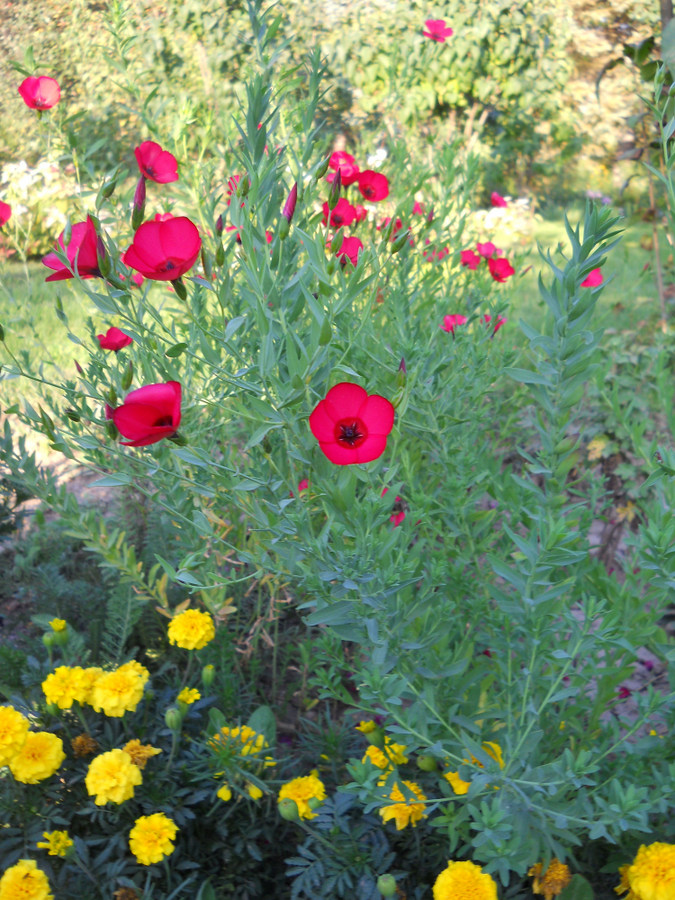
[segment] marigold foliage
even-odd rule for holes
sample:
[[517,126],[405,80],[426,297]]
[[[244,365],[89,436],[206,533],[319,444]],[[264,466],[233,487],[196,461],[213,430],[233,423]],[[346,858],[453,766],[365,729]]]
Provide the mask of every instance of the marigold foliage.
[[482,871],[481,867],[470,861],[450,861],[445,869],[438,876],[433,886],[433,900],[498,900],[496,884],[490,875]]
[[36,846],[41,849],[47,849],[48,855],[53,856],[66,857],[70,848],[74,846],[74,843],[66,830],[56,830],[52,832],[43,832],[44,841],[37,842]]
[[188,609],[171,620],[168,629],[169,642],[181,648],[191,650],[201,649],[215,637],[215,627],[214,622],[210,614],[197,610]]
[[421,802],[417,802],[413,799],[406,799],[398,784],[394,783],[389,796],[395,803],[382,807],[379,812],[384,822],[395,820],[397,830],[401,830],[409,824],[415,827],[417,822],[426,817],[425,808],[426,797],[416,783],[404,780],[403,785]]
[[174,821],[162,813],[156,813],[151,815],[138,818],[130,832],[129,841],[130,848],[139,863],[143,865],[150,865],[159,862],[173,852],[174,848],[173,840],[175,839],[178,830]]
[[65,757],[62,740],[57,736],[48,732],[29,732],[19,753],[12,758],[9,763],[10,770],[17,781],[28,784],[35,784],[48,778],[56,772]]
[[281,788],[278,795],[278,800],[291,799],[295,801],[300,818],[311,819],[317,815],[309,804],[310,800],[322,801],[326,798],[325,786],[315,773],[310,775],[296,778],[285,784]]
[[7,869],[0,879],[0,900],[53,900],[47,876],[42,870],[38,869],[35,861],[22,859],[13,866]]
[[6,765],[21,749],[27,737],[29,726],[29,720],[11,706],[0,706],[0,766]]
[[93,797],[96,805],[103,805],[108,802],[120,804],[134,796],[135,786],[142,784],[142,776],[140,768],[133,763],[128,753],[120,749],[114,749],[98,756],[92,760],[84,782],[88,792]]

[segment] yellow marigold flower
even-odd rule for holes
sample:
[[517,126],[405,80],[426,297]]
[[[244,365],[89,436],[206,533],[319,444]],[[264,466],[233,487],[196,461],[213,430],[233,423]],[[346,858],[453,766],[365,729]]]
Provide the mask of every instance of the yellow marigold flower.
[[217,792],[217,797],[223,801],[227,802],[232,799],[232,791],[229,785],[226,782]]
[[13,866],[7,869],[0,879],[0,900],[53,900],[47,876],[42,870],[38,869],[35,861],[22,859]]
[[603,454],[603,451],[608,442],[606,438],[594,438],[589,443],[587,449],[587,456],[589,460],[593,461],[601,458]]
[[141,675],[127,664],[126,667],[121,667],[109,673],[105,673],[97,678],[92,689],[90,703],[96,711],[103,711],[105,715],[112,717],[121,717],[128,711],[135,711],[143,696],[144,687],[145,683]]
[[57,736],[49,732],[29,732],[20,751],[9,763],[10,770],[17,781],[28,784],[35,784],[48,778],[56,772],[65,757],[62,740]]
[[671,900],[675,895],[675,844],[656,842],[650,845],[642,845],[639,849],[633,862],[625,872],[625,879],[631,892],[625,900]]
[[173,618],[168,626],[168,635],[170,643],[175,644],[181,648],[190,650],[202,648],[215,637],[215,628],[213,619],[209,613],[194,609],[188,609]]
[[247,725],[232,727],[224,726],[213,738],[211,745],[217,747],[224,746],[232,749],[241,756],[259,755],[268,745],[263,735],[257,732]]
[[180,692],[177,697],[177,701],[189,705],[195,702],[201,698],[201,693],[197,689],[193,688],[185,687]]
[[53,631],[56,633],[64,631],[67,627],[67,621],[59,618],[55,618],[51,620],[50,619],[49,624]]
[[[443,777],[449,782],[455,794],[462,795],[467,793],[471,783],[460,778],[458,772],[450,772],[444,773]],[[496,761],[501,769],[504,768],[504,762],[500,745],[494,742],[484,742],[482,747],[486,754]],[[471,764],[475,765],[482,769],[485,766],[477,760],[475,756],[471,755]],[[466,759],[462,761],[468,765],[470,761]]]
[[362,760],[364,763],[368,761],[379,768],[385,770],[390,770],[396,765],[400,765],[407,762],[408,758],[405,754],[406,746],[393,742],[387,735],[385,738],[384,748],[380,749],[373,745],[368,747]]
[[81,758],[95,754],[99,748],[98,742],[88,734],[84,733],[77,736],[71,740],[71,745],[75,756]]
[[628,897],[624,898],[624,900],[636,900],[635,896],[630,889],[627,876],[629,865],[626,865],[619,867],[620,884],[613,889],[618,895],[628,892]]
[[119,804],[134,796],[135,786],[142,784],[142,776],[140,768],[133,763],[128,753],[120,749],[113,749],[94,758],[90,764],[85,780],[85,784],[89,794],[95,797],[95,805],[103,805],[108,802],[113,802]]
[[482,871],[481,867],[470,861],[449,861],[446,869],[439,874],[432,888],[433,900],[498,900],[496,883],[490,875]]
[[45,840],[36,844],[38,848],[47,850],[49,855],[53,856],[66,857],[70,849],[74,844],[67,831],[63,830],[56,830],[52,832],[44,832],[43,837]]
[[134,739],[127,742],[123,749],[130,757],[132,762],[142,770],[145,768],[148,759],[163,752],[160,748],[155,748],[151,745],[142,745],[138,739]]
[[54,672],[48,675],[42,685],[43,691],[48,702],[57,705],[59,709],[70,709],[74,702],[82,703],[87,702],[90,691],[90,684],[89,677],[85,675],[85,670],[81,667],[58,666]]
[[118,667],[119,668],[115,671],[124,673],[129,672],[135,673],[141,680],[144,687],[150,677],[150,674],[147,668],[137,661],[135,660],[131,660]]
[[416,823],[426,816],[425,809],[426,797],[416,783],[403,780],[403,785],[421,802],[417,802],[413,799],[406,799],[397,782],[393,786],[389,796],[395,803],[382,807],[379,812],[385,822],[395,820],[397,830],[401,830],[411,823],[415,827]]
[[250,797],[255,800],[260,799],[263,795],[263,791],[259,787],[255,785],[250,782],[246,782],[246,787]]
[[323,801],[326,796],[325,787],[321,780],[314,774],[296,778],[282,786],[278,795],[278,801],[288,798],[294,800],[298,809],[298,813],[301,818],[310,819],[314,818],[316,813],[308,801]]
[[358,725],[355,726],[355,729],[360,731],[361,733],[366,734],[371,733],[377,729],[376,723],[372,720],[361,720]]
[[24,744],[29,730],[29,720],[11,706],[0,706],[0,766],[5,766],[20,751]]
[[173,842],[178,830],[175,822],[164,814],[160,812],[147,816],[142,816],[137,819],[130,833],[129,840],[129,845],[138,862],[143,865],[150,865],[159,862],[173,852],[174,848]]
[[529,869],[528,876],[533,877],[532,890],[534,894],[542,894],[546,900],[551,900],[559,895],[564,888],[570,883],[572,877],[569,867],[553,857],[542,877],[543,863],[537,863]]

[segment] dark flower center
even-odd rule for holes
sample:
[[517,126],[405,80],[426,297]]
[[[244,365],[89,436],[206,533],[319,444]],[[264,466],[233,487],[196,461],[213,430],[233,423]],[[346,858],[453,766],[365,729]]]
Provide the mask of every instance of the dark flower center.
[[166,272],[171,271],[176,268],[176,266],[173,261],[169,259],[164,264],[161,270]]
[[145,172],[147,176],[152,178],[155,174],[155,169],[153,165],[149,165],[147,164],[143,167],[145,168]]
[[362,192],[367,199],[369,199],[374,196],[375,190],[372,185],[364,185],[362,188]]
[[336,440],[341,444],[353,448],[360,446],[367,439],[367,432],[364,424],[358,419],[352,418],[340,421],[336,424],[335,431]]
[[173,425],[172,417],[168,415],[159,418],[158,420],[154,422],[153,427],[165,427]]

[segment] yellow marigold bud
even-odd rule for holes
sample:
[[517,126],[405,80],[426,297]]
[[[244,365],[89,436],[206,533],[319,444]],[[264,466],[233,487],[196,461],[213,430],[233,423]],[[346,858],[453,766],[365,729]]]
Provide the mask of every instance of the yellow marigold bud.
[[307,776],[295,778],[281,787],[278,797],[280,803],[285,799],[291,799],[296,803],[299,818],[311,819],[316,817],[311,801],[317,801],[319,805],[326,797],[325,787],[319,778],[312,774]]
[[173,852],[174,848],[173,840],[175,839],[178,830],[174,821],[162,813],[156,813],[151,815],[139,817],[131,830],[129,838],[129,845],[138,862],[143,865],[150,865],[159,862]]
[[279,814],[287,821],[299,821],[300,817],[298,806],[294,800],[289,797],[284,798],[279,800],[278,805]]
[[250,782],[246,782],[246,787],[250,797],[255,800],[259,800],[263,795],[263,791],[259,787],[255,785]]
[[212,685],[215,678],[215,668],[212,664],[208,664],[203,667],[201,676],[203,685],[206,689]]
[[35,861],[21,859],[13,866],[7,869],[0,879],[0,900],[53,900],[47,876],[42,870],[38,869]]
[[67,622],[63,619],[55,618],[50,620],[49,624],[53,631],[57,633],[66,630],[67,626]]
[[56,830],[52,832],[43,832],[44,841],[37,842],[36,846],[41,849],[46,849],[51,856],[57,856],[65,858],[69,853],[74,844],[67,831],[63,830]]
[[93,796],[96,805],[103,805],[108,802],[113,802],[119,804],[134,796],[135,786],[142,784],[142,776],[140,768],[133,763],[129,754],[120,749],[113,749],[94,758],[91,763],[85,779],[85,783],[88,793]]
[[361,720],[358,725],[355,726],[355,729],[359,731],[363,734],[367,734],[376,730],[378,725],[372,720]]
[[21,749],[26,739],[29,728],[29,720],[11,706],[0,706],[0,766],[6,765]]
[[35,784],[48,778],[56,772],[65,757],[62,740],[51,732],[29,732],[19,753],[12,758],[9,763],[10,770],[17,781],[29,784]]
[[183,649],[193,650],[202,648],[215,637],[215,627],[213,619],[210,614],[198,610],[188,609],[173,618],[168,626],[168,635],[170,643],[174,644]]

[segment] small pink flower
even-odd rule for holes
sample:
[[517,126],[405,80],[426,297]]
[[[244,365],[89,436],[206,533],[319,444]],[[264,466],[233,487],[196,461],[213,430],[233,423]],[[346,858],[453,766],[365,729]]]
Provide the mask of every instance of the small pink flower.
[[34,109],[41,111],[49,109],[56,105],[60,99],[60,88],[57,81],[51,77],[43,76],[30,76],[25,79],[18,88],[19,93],[28,107]]
[[443,330],[450,333],[454,336],[455,328],[460,325],[464,325],[468,321],[466,316],[459,314],[452,314],[444,316],[443,322],[439,327]]
[[110,350],[117,352],[121,349],[129,345],[133,342],[132,338],[118,328],[114,327],[109,327],[105,335],[102,334],[96,335],[101,349]]
[[508,205],[506,200],[501,195],[496,192],[492,192],[490,199],[491,204],[493,207],[506,208]]
[[499,257],[495,258],[489,258],[487,261],[491,276],[496,281],[502,283],[515,273],[515,269],[511,265],[505,257]]
[[444,19],[430,19],[425,21],[425,29],[423,33],[424,36],[434,41],[443,43],[449,37],[453,36],[453,29],[447,25]]
[[[493,335],[497,333],[497,332],[507,321],[505,317],[499,316],[498,315],[496,324],[493,331]],[[486,324],[490,324],[492,320],[491,314],[485,314],[483,318]]]
[[631,695],[631,690],[624,686],[620,686],[617,691],[619,699],[625,699]]
[[590,288],[600,286],[603,282],[603,277],[600,267],[592,270],[585,279],[581,283],[581,287],[588,287]]
[[8,222],[12,214],[12,210],[10,205],[1,201],[0,202],[0,227],[1,227]]
[[460,252],[460,259],[461,265],[470,269],[471,270],[476,270],[480,264],[481,256],[473,251],[471,250],[465,250]]
[[484,243],[477,243],[476,248],[478,253],[483,257],[487,259],[495,255],[498,251],[496,247],[492,242],[489,241]]

